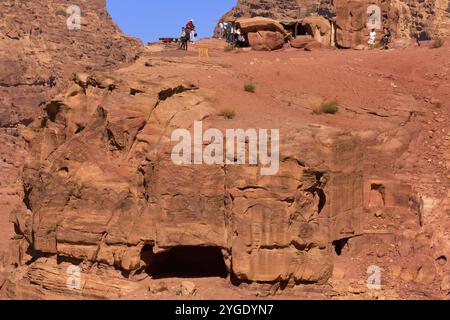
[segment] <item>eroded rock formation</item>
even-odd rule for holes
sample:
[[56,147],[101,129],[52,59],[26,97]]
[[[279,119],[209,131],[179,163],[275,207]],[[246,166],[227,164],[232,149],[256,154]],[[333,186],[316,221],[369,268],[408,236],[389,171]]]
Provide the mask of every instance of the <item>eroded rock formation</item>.
[[314,13],[318,7],[320,1],[314,0],[271,0],[267,1],[253,0],[239,0],[235,7],[223,17],[223,19],[261,16],[278,20],[289,19],[297,19],[308,16],[310,13]]
[[121,63],[133,61],[138,53],[141,45],[137,39],[124,36],[114,23],[106,10],[105,0],[97,0],[85,1],[79,5],[81,12],[81,21],[80,29],[69,30],[66,23],[70,17],[68,10],[70,4],[61,0],[54,0],[42,2],[30,2],[10,0],[0,2],[0,59],[2,63],[0,67],[0,123],[2,127],[13,126],[33,118],[39,103],[48,99],[47,95],[60,79],[75,71],[118,66]]
[[[67,80],[4,87],[12,91],[1,97],[4,101],[23,94],[20,106],[39,109],[28,118],[9,112],[3,114],[15,120],[3,122],[12,127],[21,121],[30,126],[20,132],[27,150],[23,181],[19,184],[22,203],[10,216],[16,230],[4,263],[13,267],[5,274],[0,265],[0,291],[10,298],[155,298],[167,285],[145,279],[170,272],[183,276],[190,272],[202,276],[230,277],[226,281],[246,287],[247,283],[287,287],[305,283],[326,294],[319,298],[365,297],[446,297],[449,291],[448,189],[448,97],[446,47],[437,49],[433,63],[429,62],[427,50],[390,51],[392,61],[400,70],[391,70],[382,59],[368,52],[324,52],[313,64],[295,51],[282,52],[275,58],[271,53],[243,53],[233,61],[234,53],[223,53],[223,42],[217,41],[208,60],[175,51],[147,51],[148,57],[114,71],[92,71],[82,63],[75,63],[70,72],[83,69]],[[256,127],[276,124],[281,130],[281,169],[276,176],[261,176],[257,166],[173,165],[170,133],[179,127],[191,130],[194,120],[202,120],[205,128],[222,128],[217,109],[224,102],[237,105],[238,122],[227,122],[226,126]],[[332,91],[343,104],[337,115],[315,115],[310,112],[322,102],[324,90]],[[374,264],[383,268],[383,291],[374,293],[366,288],[367,267]],[[2,164],[2,173],[15,180],[22,163],[10,159]],[[9,155],[20,149],[18,129],[8,127]],[[244,81],[257,81],[257,94],[237,93]],[[214,279],[208,279],[208,286],[200,288],[214,298]],[[47,47],[56,40],[46,39],[33,45]],[[362,141],[363,158],[359,143],[349,132],[338,128],[347,128]],[[191,284],[180,289],[190,295],[196,289]],[[228,88],[216,96],[207,90],[205,83],[217,91]],[[99,55],[100,66],[113,67]],[[81,283],[70,282],[79,270]],[[53,66],[45,59],[36,65]],[[21,77],[11,72],[11,79]],[[328,282],[332,286],[316,286]]]
[[[141,49],[141,44],[139,40],[123,35],[107,13],[105,1],[99,0],[84,1],[78,4],[81,11],[80,29],[69,30],[67,23],[72,13],[68,10],[71,3],[61,0],[37,1],[25,1],[5,0],[0,2],[0,140],[2,156],[0,170],[0,203],[2,218],[0,224],[5,235],[10,234],[9,228],[4,225],[10,210],[18,201],[21,191],[21,176],[24,154],[19,129],[29,125],[40,111],[40,106],[57,94],[60,85],[75,71],[102,69],[111,69],[125,63],[133,61]],[[4,249],[3,245],[0,249],[0,258]]]
[[105,1],[97,0],[84,1],[78,4],[81,11],[80,29],[69,30],[67,25],[71,13],[68,9],[71,4],[66,1],[56,0],[38,2],[34,1],[25,1],[5,0],[0,2],[0,138],[2,158],[0,189],[0,205],[12,204],[18,196],[20,181],[20,173],[23,161],[23,149],[18,129],[29,125],[40,111],[40,105],[53,97],[59,91],[58,87],[72,72],[97,69],[110,69],[134,60],[142,47],[139,40],[123,35],[107,13]]
[[[357,143],[349,133],[320,126],[312,126],[289,131],[281,142],[281,162],[279,174],[272,176],[261,176],[258,166],[227,165],[223,166],[193,165],[176,166],[171,159],[173,144],[170,139],[173,130],[179,128],[192,129],[193,121],[205,119],[203,125],[207,127],[213,124],[206,119],[215,113],[202,90],[193,85],[150,75],[121,81],[118,74],[98,74],[78,74],[68,85],[64,94],[46,104],[42,115],[23,133],[29,152],[24,172],[24,208],[16,210],[12,217],[17,232],[12,251],[17,267],[6,288],[11,298],[52,297],[55,291],[70,296],[81,292],[67,289],[64,268],[74,264],[84,269],[89,275],[81,293],[85,297],[115,297],[125,294],[134,283],[121,275],[145,273],[154,268],[160,255],[185,248],[217,248],[228,273],[242,281],[310,283],[325,283],[332,274],[333,241],[356,236],[360,233],[360,216],[362,208],[362,182],[361,153]],[[104,281],[105,273],[115,274],[113,282]],[[93,268],[101,272],[87,272]],[[105,287],[112,286],[110,293]]]
[[250,1],[238,1],[238,5],[225,15],[222,19],[227,20],[234,20],[240,18],[261,16],[279,20],[301,19],[313,15],[323,15],[335,23],[336,29],[336,44],[341,47],[352,47],[362,44],[366,44],[369,31],[367,24],[373,11],[368,6],[375,5],[380,8],[380,12],[376,12],[373,16],[380,20],[379,31],[387,27],[395,38],[400,39],[415,37],[426,41],[431,38],[450,35],[450,14],[447,9],[448,5],[447,0],[408,1],[392,0],[379,0],[375,1],[363,0],[306,1],[299,0],[260,1],[256,0]]

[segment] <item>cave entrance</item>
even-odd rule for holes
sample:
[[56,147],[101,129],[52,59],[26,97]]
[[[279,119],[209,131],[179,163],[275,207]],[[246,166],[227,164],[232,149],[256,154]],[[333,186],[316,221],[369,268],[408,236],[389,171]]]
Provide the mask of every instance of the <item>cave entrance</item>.
[[287,22],[281,22],[284,28],[287,32],[291,33],[294,38],[298,36],[309,36],[313,37],[314,36],[313,31],[310,25],[308,24],[303,24],[302,22],[298,21],[291,21]]
[[371,190],[369,198],[369,207],[384,207],[386,204],[386,189],[384,185],[376,183],[372,183],[371,186]]
[[343,238],[345,239],[336,240],[332,242],[332,244],[334,247],[335,251],[337,255],[337,256],[341,256],[344,249],[348,244],[349,238]]
[[311,26],[307,24],[301,24],[301,23],[296,26],[295,35],[296,36],[309,36],[313,37],[314,35]]
[[194,278],[217,277],[227,278],[228,273],[220,247],[181,246],[175,247],[168,251],[154,254],[151,246],[145,246],[142,253],[142,258],[146,263],[146,272],[154,279],[177,277],[175,278]]

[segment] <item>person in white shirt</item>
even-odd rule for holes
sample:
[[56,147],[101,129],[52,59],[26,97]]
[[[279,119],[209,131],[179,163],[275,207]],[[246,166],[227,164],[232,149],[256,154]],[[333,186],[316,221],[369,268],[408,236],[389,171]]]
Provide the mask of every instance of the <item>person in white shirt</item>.
[[370,33],[369,34],[369,38],[368,43],[369,47],[373,49],[373,48],[375,44],[377,34],[375,30],[376,29],[372,29]]
[[236,37],[235,41],[237,46],[239,47],[243,47],[245,45],[245,41],[246,41],[244,36],[243,36],[241,31],[239,27],[236,28],[236,34],[235,32]]
[[219,39],[222,39],[224,34],[224,25],[222,21],[219,24]]
[[226,41],[228,38],[228,24],[227,22],[223,22],[223,37]]

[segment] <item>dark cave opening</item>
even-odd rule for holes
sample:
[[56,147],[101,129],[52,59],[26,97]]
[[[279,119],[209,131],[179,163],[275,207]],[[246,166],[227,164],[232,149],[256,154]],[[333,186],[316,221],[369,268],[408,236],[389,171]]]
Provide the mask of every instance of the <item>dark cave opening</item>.
[[333,247],[334,246],[336,254],[339,256],[341,256],[343,250],[348,243],[349,238],[343,238],[345,239],[336,240],[332,242]]
[[32,211],[31,201],[30,200],[30,196],[32,189],[33,188],[29,187],[24,186],[24,195],[23,200],[22,200],[24,204],[28,210]]
[[217,277],[227,278],[228,273],[220,247],[181,246],[175,247],[165,252],[154,254],[151,246],[145,246],[142,252],[142,260],[146,262],[146,271],[151,277],[155,279],[175,277],[180,278],[194,278]]
[[318,209],[318,214],[320,214],[325,207],[327,202],[327,197],[323,188],[325,184],[325,183],[322,179],[324,175],[324,172],[315,172],[313,173],[317,182],[311,187],[307,189],[306,190],[306,191],[311,193],[318,197],[319,198]]
[[317,194],[319,197],[318,213],[320,214],[325,206],[326,204],[326,197],[325,192],[321,189],[317,189]]
[[378,192],[381,196],[383,204],[384,207],[386,204],[386,189],[384,185],[382,184],[372,183],[371,186],[371,191],[373,191]]

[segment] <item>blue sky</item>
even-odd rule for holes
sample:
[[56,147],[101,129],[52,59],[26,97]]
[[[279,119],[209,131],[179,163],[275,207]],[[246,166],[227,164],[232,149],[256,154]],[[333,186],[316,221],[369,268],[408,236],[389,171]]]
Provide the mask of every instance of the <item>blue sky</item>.
[[178,37],[181,32],[181,28],[190,19],[194,19],[199,37],[210,37],[217,22],[221,17],[237,3],[237,0],[192,0],[188,1],[176,0],[106,0],[107,4],[108,10],[114,20],[125,33],[139,38],[146,42],[155,41],[162,37]]

